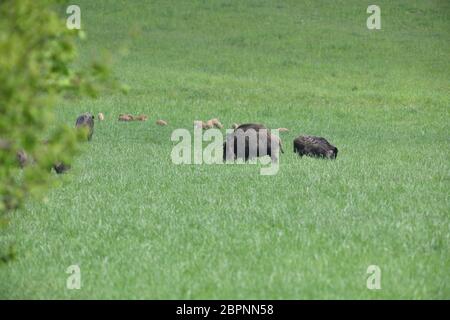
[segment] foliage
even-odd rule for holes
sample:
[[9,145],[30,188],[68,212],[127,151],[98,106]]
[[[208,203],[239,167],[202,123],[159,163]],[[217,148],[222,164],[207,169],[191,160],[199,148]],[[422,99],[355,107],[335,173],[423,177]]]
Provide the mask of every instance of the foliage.
[[[57,11],[58,5],[55,1],[43,0],[38,1],[28,0],[2,0],[0,4],[0,216],[0,227],[7,224],[7,213],[19,207],[27,195],[41,195],[52,182],[50,171],[52,164],[58,161],[69,163],[77,150],[76,143],[80,136],[71,126],[55,123],[54,108],[66,94],[95,96],[97,83],[107,83],[108,75],[107,65],[95,63],[81,70],[74,71],[72,66],[76,59],[76,40],[82,33],[66,28],[64,19]],[[24,149],[31,163],[23,171],[19,168],[16,153]],[[7,261],[12,254],[7,252],[2,259]]]

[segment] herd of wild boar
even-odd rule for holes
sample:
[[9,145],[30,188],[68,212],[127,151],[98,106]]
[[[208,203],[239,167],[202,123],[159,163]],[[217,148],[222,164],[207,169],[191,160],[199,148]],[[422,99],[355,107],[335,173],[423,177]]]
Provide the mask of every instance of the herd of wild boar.
[[[281,140],[279,137],[273,134],[262,124],[251,123],[239,124],[232,124],[233,133],[227,135],[226,140],[223,145],[223,160],[226,161],[241,158],[246,161],[250,159],[252,155],[259,157],[269,155],[274,162],[278,161],[278,156],[279,152],[284,153]],[[295,138],[293,142],[293,151],[301,157],[305,155],[312,157],[316,157],[328,159],[336,159],[338,151],[336,147],[329,143],[325,138],[307,135]],[[91,141],[94,131],[94,122],[95,118],[91,113],[87,112],[77,117],[75,125],[77,129],[84,128],[87,132],[87,140]],[[194,127],[198,128],[207,129],[215,127],[221,129],[224,127],[217,118],[206,121],[194,121]],[[120,114],[118,121],[147,121],[148,117],[145,115],[134,116],[130,114]],[[25,151],[20,150],[16,153],[19,164],[22,168],[31,162]],[[60,161],[52,165],[56,173],[60,174],[65,172],[71,168]],[[240,135],[245,144],[243,150],[238,150],[237,146]],[[256,139],[250,139],[245,133],[249,130],[253,130],[256,134]],[[167,125],[167,121],[157,119],[156,124],[163,126]],[[103,121],[104,117],[103,113],[99,113],[97,117],[98,121]],[[278,132],[285,132],[290,131],[286,128],[278,128]]]

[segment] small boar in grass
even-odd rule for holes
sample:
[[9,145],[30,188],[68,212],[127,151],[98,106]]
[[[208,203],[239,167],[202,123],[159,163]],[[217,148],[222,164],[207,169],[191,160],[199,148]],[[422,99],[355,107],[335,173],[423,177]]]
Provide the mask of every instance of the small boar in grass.
[[148,120],[148,116],[143,114],[141,114],[137,116],[134,118],[134,120],[139,121],[146,121]]
[[79,116],[76,121],[76,129],[85,128],[89,131],[88,132],[87,136],[88,140],[91,140],[92,138],[93,133],[94,129],[94,116],[90,113],[87,112]]
[[132,121],[134,120],[134,116],[133,116],[130,114],[120,114],[118,120],[121,121]]
[[156,124],[162,126],[166,126],[167,124],[167,122],[163,120],[160,119],[156,121]]
[[223,125],[222,124],[219,120],[220,119],[215,118],[213,119],[211,119],[213,126],[219,129],[223,129]]
[[53,168],[57,174],[61,174],[65,173],[71,168],[70,166],[63,163],[61,162],[59,162],[55,164],[54,163]]
[[103,113],[99,113],[97,117],[99,121],[103,121],[105,118]]
[[[65,173],[71,168],[70,165],[64,164],[63,162],[59,161],[58,161],[54,163],[50,169],[50,171],[52,167],[53,168],[57,174],[61,174]],[[49,141],[48,140],[44,140],[42,143],[45,145],[49,143]]]
[[194,122],[194,126],[195,128],[210,129],[215,127],[221,129],[223,128],[223,126],[217,118],[213,118],[215,119],[211,119],[205,122],[206,121],[196,120]]
[[329,159],[336,159],[338,151],[336,147],[330,144],[325,138],[313,136],[299,136],[294,140],[293,144],[294,148],[294,152],[299,154],[300,158],[304,155],[314,157],[319,157]]
[[204,128],[205,129],[210,129],[214,127],[214,124],[212,120],[209,120],[205,123]]
[[21,168],[23,168],[28,165],[30,161],[29,161],[27,153],[22,149],[20,150],[18,150],[16,154],[18,163]]

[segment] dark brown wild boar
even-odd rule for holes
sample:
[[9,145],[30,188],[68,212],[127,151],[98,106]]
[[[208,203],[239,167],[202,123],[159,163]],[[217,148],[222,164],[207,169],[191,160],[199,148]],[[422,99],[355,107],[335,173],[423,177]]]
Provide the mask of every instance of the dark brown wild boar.
[[92,138],[93,133],[94,129],[94,117],[91,113],[87,112],[79,116],[76,121],[76,127],[77,129],[82,128],[87,128],[88,131],[87,136],[88,140],[91,140]]
[[337,157],[338,149],[334,146],[329,143],[325,138],[313,136],[299,136],[293,141],[294,152],[299,154],[300,158],[304,155],[314,157],[320,157],[330,159],[334,159]]
[[239,158],[247,161],[257,157],[269,155],[273,162],[278,162],[279,151],[284,152],[280,138],[272,134],[262,125],[247,124],[239,126],[234,132],[228,135],[223,145],[223,160],[226,161],[234,160]]

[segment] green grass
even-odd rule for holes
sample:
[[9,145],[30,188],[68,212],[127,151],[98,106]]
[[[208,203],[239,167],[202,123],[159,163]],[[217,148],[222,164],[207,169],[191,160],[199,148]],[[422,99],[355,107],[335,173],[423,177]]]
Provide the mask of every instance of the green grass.
[[[60,120],[72,124],[79,112],[105,112],[106,121],[96,124],[93,141],[84,147],[71,172],[60,179],[61,186],[50,191],[45,202],[29,201],[24,208],[14,213],[9,227],[0,237],[0,243],[15,243],[19,259],[0,268],[0,298],[142,298],[303,299],[307,298],[406,299],[450,298],[450,240],[449,91],[450,11],[449,1],[381,1],[382,31],[368,31],[366,7],[373,2],[356,1],[161,1],[78,1],[82,11],[82,25],[89,39],[80,45],[82,61],[98,57],[104,49],[119,53],[124,45],[129,49],[127,55],[116,55],[115,73],[132,88],[127,97],[115,92],[94,100],[67,101],[56,110]],[[280,172],[274,176],[261,176],[257,165],[176,166],[172,164],[170,133],[176,128],[191,128],[193,120],[219,117],[227,128],[234,122],[263,122],[270,128],[287,127],[292,131],[281,135],[287,152],[281,156]],[[298,157],[292,153],[292,140],[299,134],[323,135],[340,149],[336,162]],[[82,290],[66,290],[67,266],[81,265]],[[381,290],[366,289],[366,268],[375,263],[382,271]],[[144,123],[118,123],[118,113],[148,113],[150,120]],[[158,127],[153,123],[160,118],[169,121],[168,127]],[[138,37],[129,36],[138,29]]]

